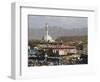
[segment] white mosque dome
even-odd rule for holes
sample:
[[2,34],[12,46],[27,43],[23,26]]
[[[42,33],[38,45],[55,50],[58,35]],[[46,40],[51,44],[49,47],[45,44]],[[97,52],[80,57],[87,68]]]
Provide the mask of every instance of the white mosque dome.
[[44,41],[49,42],[54,42],[54,41],[50,35],[45,35],[43,38]]

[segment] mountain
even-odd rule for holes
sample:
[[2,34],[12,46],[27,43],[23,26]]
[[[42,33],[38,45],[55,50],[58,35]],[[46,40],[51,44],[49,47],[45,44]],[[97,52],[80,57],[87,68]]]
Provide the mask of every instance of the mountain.
[[[49,31],[49,35],[52,36],[53,39],[56,39],[60,37],[64,36],[68,37],[66,36],[80,36],[87,35],[88,31],[88,29],[86,28],[77,28],[72,29],[70,28],[68,29],[60,27],[53,26],[55,27],[49,27],[48,29]],[[29,28],[28,31],[28,39],[31,40],[33,39],[37,40],[41,40],[42,38],[45,34],[45,28]]]
[[57,41],[61,41],[62,39],[63,42],[72,41],[80,41],[87,42],[88,38],[88,36],[84,35],[80,36],[65,36],[59,37],[55,40]]

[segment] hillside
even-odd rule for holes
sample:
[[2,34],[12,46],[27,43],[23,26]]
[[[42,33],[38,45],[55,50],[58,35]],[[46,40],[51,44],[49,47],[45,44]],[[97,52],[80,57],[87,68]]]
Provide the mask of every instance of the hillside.
[[56,39],[56,41],[60,41],[61,40],[66,42],[67,41],[82,41],[87,42],[88,38],[88,37],[84,35],[85,36],[63,36]]
[[[68,36],[82,36],[87,35],[87,28],[80,28],[70,29],[72,28],[67,29],[59,27],[55,27],[57,26],[53,27],[49,27],[48,29],[49,31],[49,35],[53,37],[53,39],[56,39],[63,36],[65,37]],[[45,29],[43,28],[38,29],[40,28],[29,28],[28,31],[28,39],[30,40],[34,39],[32,40],[41,40],[42,38],[45,34]]]

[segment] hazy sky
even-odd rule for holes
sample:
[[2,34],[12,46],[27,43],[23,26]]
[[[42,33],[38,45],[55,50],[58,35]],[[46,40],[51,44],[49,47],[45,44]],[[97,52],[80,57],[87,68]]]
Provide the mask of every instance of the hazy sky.
[[71,17],[65,16],[67,17],[59,16],[38,16],[30,15],[28,16],[29,24],[29,28],[43,28],[45,25],[45,23],[48,23],[49,26],[56,26],[64,28],[72,28],[70,29],[77,28],[87,28],[88,18],[84,17]]

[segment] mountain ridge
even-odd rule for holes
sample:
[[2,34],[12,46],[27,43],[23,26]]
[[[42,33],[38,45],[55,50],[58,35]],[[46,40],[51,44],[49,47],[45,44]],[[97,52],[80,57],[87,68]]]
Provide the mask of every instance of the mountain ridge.
[[[67,28],[58,27],[54,26],[55,27],[49,27],[48,29],[50,37],[51,35],[53,39],[54,39],[64,36],[83,36],[88,34],[88,29],[86,27],[82,28],[73,28],[73,29],[71,28],[67,29],[69,28],[65,29]],[[41,40],[44,35],[45,35],[45,28],[28,28],[28,39],[30,40],[34,39],[37,40]]]

